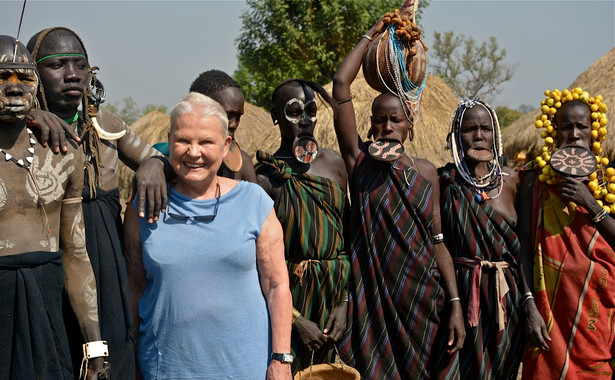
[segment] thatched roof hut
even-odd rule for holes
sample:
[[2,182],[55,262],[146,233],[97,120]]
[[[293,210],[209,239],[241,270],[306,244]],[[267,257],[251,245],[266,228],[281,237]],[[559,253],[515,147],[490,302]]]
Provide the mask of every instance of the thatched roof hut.
[[[615,104],[615,48],[592,64],[587,70],[577,77],[575,81],[567,88],[571,89],[579,87],[593,95],[601,94],[610,111],[608,112],[610,132],[602,145],[606,155],[612,163],[615,159],[615,131],[613,127]],[[531,159],[539,153],[543,144],[543,140],[534,126],[535,118],[541,114],[539,108],[526,114],[502,131],[503,151],[514,161],[516,157],[519,163],[524,163],[524,158]],[[565,87],[559,87],[561,91]]]
[[[450,88],[440,79],[432,75],[428,75],[425,89],[422,96],[419,119],[414,131],[414,141],[406,143],[406,152],[410,155],[428,159],[438,166],[450,161],[450,154],[444,150],[446,135],[449,129],[451,117],[459,101]],[[257,149],[272,153],[276,151],[280,143],[280,135],[278,127],[273,125],[269,117],[267,127],[263,129],[254,129],[242,119],[241,125],[236,134],[242,148],[253,157]],[[365,140],[369,127],[372,101],[379,93],[368,86],[361,72],[351,86],[351,93],[355,96],[353,103],[355,109],[359,133]],[[321,147],[339,151],[338,144],[333,125],[333,111],[319,100],[318,107],[318,120],[315,132],[315,136]],[[331,93],[332,83],[324,86],[327,92]]]
[[[444,148],[452,114],[458,104],[458,100],[450,88],[438,77],[428,75],[420,109],[419,119],[414,129],[414,141],[405,143],[407,153],[412,156],[427,158],[437,166],[441,166],[450,160],[450,155]],[[280,145],[280,135],[278,127],[273,125],[269,112],[246,102],[240,126],[236,132],[236,138],[242,148],[254,159],[257,150],[274,153]],[[365,140],[369,127],[372,101],[379,94],[366,83],[361,71],[351,86],[351,91],[354,96],[353,103],[355,109],[359,133]],[[140,138],[150,144],[166,141],[170,123],[170,116],[154,111],[135,122],[131,128]],[[315,136],[321,147],[339,151],[337,140],[333,125],[333,114],[331,109],[320,102],[318,105],[319,115]],[[133,174],[131,170],[121,164],[119,172],[122,197],[127,197]],[[324,88],[331,94],[332,84],[327,84]]]

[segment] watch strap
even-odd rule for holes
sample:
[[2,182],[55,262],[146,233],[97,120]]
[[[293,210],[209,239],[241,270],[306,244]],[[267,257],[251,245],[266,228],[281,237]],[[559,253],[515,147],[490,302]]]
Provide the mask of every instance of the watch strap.
[[276,360],[280,361],[284,363],[292,363],[294,359],[293,355],[289,353],[274,353],[276,352],[272,353],[271,358],[272,360]]

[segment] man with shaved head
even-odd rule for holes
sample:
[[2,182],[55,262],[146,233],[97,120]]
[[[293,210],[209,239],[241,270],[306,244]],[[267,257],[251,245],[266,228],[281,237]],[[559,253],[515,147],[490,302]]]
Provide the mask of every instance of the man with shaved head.
[[74,144],[69,144],[65,153],[56,156],[49,148],[40,145],[40,136],[27,128],[25,118],[34,105],[38,82],[34,61],[24,46],[10,36],[0,36],[0,153],[0,258],[0,374],[6,379],[72,379],[73,373],[69,359],[68,343],[62,317],[62,289],[65,289],[77,319],[90,356],[87,379],[98,378],[99,372],[104,371],[103,357],[106,345],[101,338],[98,317],[96,282],[86,249],[81,201],[84,153]]

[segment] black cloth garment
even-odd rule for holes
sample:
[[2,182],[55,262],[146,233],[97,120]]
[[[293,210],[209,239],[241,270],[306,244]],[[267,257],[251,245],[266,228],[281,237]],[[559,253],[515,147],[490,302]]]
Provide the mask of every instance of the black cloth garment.
[[62,293],[64,277],[61,252],[34,251],[15,255],[0,256],[0,380],[57,380],[61,379],[70,380],[73,376],[71,365],[68,359],[68,344],[62,318]]
[[[108,341],[109,349],[110,379],[133,380],[135,376],[135,367],[132,328],[132,319],[125,259],[122,248],[122,235],[121,208],[118,189],[107,192],[99,188],[96,189],[96,197],[92,198],[89,193],[89,187],[85,186],[83,193],[83,209],[87,250],[93,269],[97,284],[99,319],[102,339]],[[68,304],[64,309],[74,369],[80,364],[83,356],[82,349],[83,342],[76,319]]]

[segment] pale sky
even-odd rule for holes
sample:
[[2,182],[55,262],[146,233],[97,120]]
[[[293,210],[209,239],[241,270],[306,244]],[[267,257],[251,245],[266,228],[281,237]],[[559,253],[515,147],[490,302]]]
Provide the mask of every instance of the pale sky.
[[[245,1],[235,0],[221,1],[31,1],[27,2],[20,39],[25,43],[35,33],[47,27],[64,26],[75,30],[86,44],[91,64],[101,67],[98,76],[106,88],[108,102],[119,102],[129,95],[142,107],[149,103],[165,105],[170,108],[186,94],[191,83],[201,72],[211,69],[221,69],[232,75],[237,66],[236,40],[241,30],[240,14],[246,6]],[[546,88],[566,88],[595,61],[615,46],[615,0],[499,1],[433,0],[424,12],[422,23],[426,44],[430,47],[434,31],[444,32],[449,30],[471,36],[479,42],[495,36],[500,46],[508,51],[506,62],[519,64],[512,80],[503,85],[501,94],[490,103],[494,106],[503,105],[514,108],[526,103],[537,108]],[[0,0],[1,34],[16,35],[22,1]],[[603,78],[612,82],[615,78]]]

